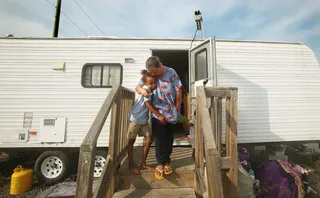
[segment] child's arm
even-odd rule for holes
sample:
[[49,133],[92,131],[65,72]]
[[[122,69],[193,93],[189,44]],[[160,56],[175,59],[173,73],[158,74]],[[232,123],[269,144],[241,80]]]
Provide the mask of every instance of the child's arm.
[[159,113],[153,106],[154,105],[151,105],[150,101],[146,101],[145,103],[147,108],[158,117],[159,121],[163,124],[166,124],[166,120],[164,116]]

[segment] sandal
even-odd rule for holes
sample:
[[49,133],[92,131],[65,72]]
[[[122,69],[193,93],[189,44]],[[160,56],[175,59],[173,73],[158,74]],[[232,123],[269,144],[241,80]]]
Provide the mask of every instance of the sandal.
[[157,167],[156,166],[155,172],[155,176],[158,180],[162,180],[164,178],[163,173],[164,170],[163,169],[161,170]]
[[169,165],[165,165],[164,170],[165,175],[170,175],[173,171],[172,167]]

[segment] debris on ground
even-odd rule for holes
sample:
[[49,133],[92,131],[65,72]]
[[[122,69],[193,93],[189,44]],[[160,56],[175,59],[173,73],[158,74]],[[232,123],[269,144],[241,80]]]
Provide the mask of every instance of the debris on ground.
[[[0,161],[0,197],[3,198],[13,198],[10,194],[10,188],[11,176],[15,167],[20,164],[24,167],[28,168],[32,168],[34,167],[35,159],[30,159],[27,154],[27,156],[19,156],[9,160],[4,160]],[[37,178],[34,173],[33,180],[33,185],[31,190],[27,192],[21,194],[17,196],[14,197],[18,198],[35,198],[46,190],[51,187],[49,185],[41,184],[38,182]],[[76,175],[71,175],[64,181],[75,181],[76,179]]]
[[[308,178],[309,186],[308,191],[312,192],[312,198],[316,197],[320,197],[320,152],[302,145],[296,145],[292,146],[288,146],[286,152],[287,157],[288,155],[288,161],[300,165],[304,169],[308,171]],[[34,159],[33,161],[28,158],[28,156],[22,156],[12,159],[8,160],[8,156],[0,152],[0,197],[7,198],[13,197],[9,194],[10,190],[10,178],[13,172],[13,169],[19,164],[31,169],[34,165]],[[35,198],[50,188],[52,186],[45,185],[38,182],[36,177],[34,176],[32,189],[29,191],[21,194],[16,198]],[[76,175],[72,175],[64,181],[69,182],[76,181]],[[249,168],[248,176],[254,178],[254,174],[250,172],[251,167],[246,167],[247,164],[240,165],[246,168]],[[260,193],[258,188],[254,191]]]

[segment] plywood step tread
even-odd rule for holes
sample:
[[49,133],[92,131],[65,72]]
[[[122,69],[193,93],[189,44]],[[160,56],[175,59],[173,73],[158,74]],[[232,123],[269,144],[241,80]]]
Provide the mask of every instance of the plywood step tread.
[[[194,163],[191,157],[192,152],[192,148],[188,147],[174,147],[173,152],[171,156],[172,160],[172,167],[174,168],[174,172],[168,176],[166,175],[164,180],[157,180],[154,175],[153,171],[146,170],[142,170],[139,174],[136,175],[129,173],[128,166],[128,160],[125,161],[117,173],[117,177],[119,181],[119,189],[130,189],[128,188],[136,189],[150,189],[183,188],[188,188],[193,187],[194,183]],[[155,149],[151,147],[147,161],[150,166],[155,167],[157,166],[155,156]],[[139,148],[135,148],[134,153],[134,158],[136,162],[139,162],[141,157],[143,147]]]
[[[173,150],[171,157],[171,161],[172,165],[175,169],[176,172],[189,171],[193,171],[194,169],[194,163],[191,157],[192,153],[192,148],[190,147],[174,147]],[[155,148],[151,146],[148,156],[147,160],[147,164],[153,167],[156,167],[157,163],[156,164]],[[137,164],[140,162],[143,150],[143,147],[136,147],[133,154],[134,156],[134,160]],[[118,173],[123,175],[130,174],[128,168],[128,159],[126,159],[119,170]],[[141,173],[148,173],[148,170],[141,170]]]
[[130,198],[140,198],[145,197],[164,198],[188,198],[192,198],[196,197],[194,191],[194,189],[190,188],[179,188],[175,189],[131,189],[121,190],[115,193],[113,197],[116,198],[125,198],[123,197]]
[[192,171],[190,172],[185,172],[181,173],[177,172],[174,172],[170,175],[165,175],[165,177],[163,180],[159,180],[155,178],[154,173],[145,173],[138,175],[134,175],[118,176],[119,182],[119,188],[124,189],[129,189],[127,188],[136,189],[153,189],[174,188],[190,188],[194,186],[194,172]]

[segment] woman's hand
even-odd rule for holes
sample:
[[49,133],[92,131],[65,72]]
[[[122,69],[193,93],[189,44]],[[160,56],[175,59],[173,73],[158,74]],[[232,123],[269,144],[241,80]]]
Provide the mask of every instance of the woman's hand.
[[141,87],[139,84],[138,84],[135,89],[137,93],[143,95],[141,96],[148,97],[150,95],[146,89]]
[[145,97],[148,97],[150,95],[146,89],[142,88],[140,91],[140,94]]
[[159,121],[164,125],[166,125],[166,120],[164,116],[163,115],[159,115],[161,116],[158,116]]

